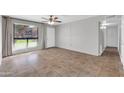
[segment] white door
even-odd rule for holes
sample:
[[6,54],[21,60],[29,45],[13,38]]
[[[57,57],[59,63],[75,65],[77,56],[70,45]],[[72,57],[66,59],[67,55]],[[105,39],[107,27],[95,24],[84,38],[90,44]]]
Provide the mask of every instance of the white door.
[[47,27],[47,37],[46,44],[46,48],[55,47],[55,28],[53,27]]
[[108,27],[107,30],[107,46],[110,47],[118,47],[118,30],[117,26],[110,26],[112,27]]

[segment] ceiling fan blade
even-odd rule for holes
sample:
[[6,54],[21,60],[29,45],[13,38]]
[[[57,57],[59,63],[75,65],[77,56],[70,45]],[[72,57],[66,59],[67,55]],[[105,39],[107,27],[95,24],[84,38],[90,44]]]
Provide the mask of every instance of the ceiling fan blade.
[[42,17],[42,19],[46,20],[50,20],[49,19]]
[[53,21],[56,22],[61,23],[62,21],[57,20]]
[[48,21],[40,21],[44,23],[46,22],[50,22]]
[[55,16],[54,19],[58,19],[59,18]]

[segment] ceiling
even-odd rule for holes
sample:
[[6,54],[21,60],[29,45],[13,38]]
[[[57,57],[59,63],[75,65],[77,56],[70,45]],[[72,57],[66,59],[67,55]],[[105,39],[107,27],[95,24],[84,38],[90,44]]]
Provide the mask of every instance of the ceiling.
[[[85,19],[91,17],[96,16],[94,15],[54,15],[60,18],[59,19],[63,22],[61,24],[62,24],[71,22]],[[17,18],[27,20],[38,22],[40,22],[44,21],[42,18],[42,17],[49,18],[49,15],[7,15],[14,18]],[[58,24],[55,25],[57,25],[60,24],[59,22]]]

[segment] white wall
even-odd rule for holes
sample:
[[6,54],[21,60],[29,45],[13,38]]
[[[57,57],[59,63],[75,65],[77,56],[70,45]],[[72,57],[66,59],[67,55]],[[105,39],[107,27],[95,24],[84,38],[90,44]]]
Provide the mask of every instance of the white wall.
[[124,67],[124,16],[122,16],[121,31],[121,60],[123,64]]
[[106,33],[107,35],[106,40],[108,41],[106,42],[108,47],[118,47],[118,26],[108,26],[107,29],[107,33]]
[[49,26],[47,26],[46,35],[46,48],[55,47],[55,27]]
[[99,51],[99,21],[103,19],[105,17],[101,16],[97,16],[95,17],[94,17],[83,20],[70,23],[61,25],[56,27],[55,36],[57,37],[55,37],[56,42],[55,42],[57,47],[68,49],[81,52],[84,53],[95,55],[97,55],[98,57]]
[[0,63],[1,65],[2,57],[2,17],[0,15]]

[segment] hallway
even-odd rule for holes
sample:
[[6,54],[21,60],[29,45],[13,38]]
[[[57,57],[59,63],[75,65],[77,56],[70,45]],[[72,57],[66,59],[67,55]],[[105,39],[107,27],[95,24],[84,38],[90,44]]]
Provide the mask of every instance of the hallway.
[[99,56],[99,57],[81,53],[68,50],[59,48],[51,48],[49,49],[36,51],[28,53],[16,55],[6,58],[4,58],[1,66],[0,67],[0,76],[15,77],[56,77],[101,77],[105,76],[106,77],[113,77],[124,76],[122,69],[122,65],[120,61],[119,55],[116,48],[106,48],[106,49],[102,55],[103,56]]

